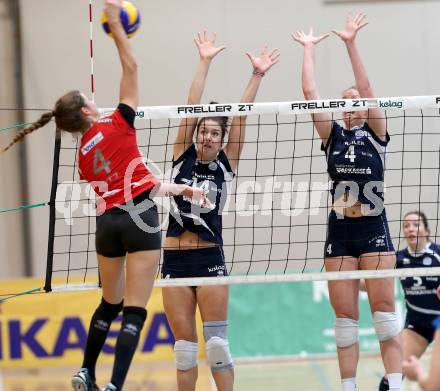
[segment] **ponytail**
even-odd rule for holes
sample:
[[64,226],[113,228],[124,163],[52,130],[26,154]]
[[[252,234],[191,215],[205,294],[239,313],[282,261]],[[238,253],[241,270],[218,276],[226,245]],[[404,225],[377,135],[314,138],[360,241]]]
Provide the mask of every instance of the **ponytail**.
[[15,143],[19,142],[28,134],[39,128],[44,126],[55,116],[56,129],[56,137],[60,137],[60,130],[75,134],[76,133],[80,133],[85,130],[90,126],[90,120],[83,116],[81,110],[86,104],[80,91],[76,90],[72,90],[57,100],[54,111],[44,113],[39,119],[23,129],[16,135],[11,143],[0,152],[4,152],[11,148]]
[[9,149],[15,144],[21,141],[25,136],[42,127],[46,125],[54,116],[54,112],[52,110],[51,112],[47,112],[41,115],[41,117],[36,121],[21,130],[14,138],[2,151],[2,152],[6,152]]

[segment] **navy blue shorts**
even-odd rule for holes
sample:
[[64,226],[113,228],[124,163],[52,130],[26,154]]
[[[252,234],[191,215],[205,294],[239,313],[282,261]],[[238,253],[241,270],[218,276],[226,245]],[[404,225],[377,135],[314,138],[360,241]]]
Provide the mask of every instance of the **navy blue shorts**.
[[332,257],[349,256],[357,258],[363,254],[379,252],[394,252],[393,244],[390,235],[385,210],[378,216],[363,216],[356,218],[345,217],[338,220],[336,213],[332,209],[328,219],[328,229],[327,238],[324,249],[324,257]]
[[163,263],[161,273],[162,278],[181,278],[202,277],[225,276],[227,275],[223,250],[223,248],[218,246],[216,247],[212,247],[189,250],[164,250]]
[[422,314],[414,311],[408,310],[405,321],[405,328],[413,331],[425,338],[430,344],[433,341],[436,327],[435,328],[434,322],[437,316],[435,315]]
[[[96,218],[96,225],[95,244],[97,253],[106,257],[119,257],[124,256],[128,253],[143,251],[156,250],[161,248],[161,237],[158,213],[157,208],[153,201],[149,198],[150,191],[146,191],[133,199],[134,208],[128,211],[117,207],[111,209]],[[148,204],[144,210],[137,210],[135,207],[142,202],[148,200]],[[121,205],[122,208],[127,205]],[[152,231],[149,227],[153,227]]]

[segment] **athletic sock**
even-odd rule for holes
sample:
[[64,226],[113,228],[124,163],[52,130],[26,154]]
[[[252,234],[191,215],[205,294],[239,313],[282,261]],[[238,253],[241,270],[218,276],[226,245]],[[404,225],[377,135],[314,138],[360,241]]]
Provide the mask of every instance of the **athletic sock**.
[[115,386],[117,390],[121,390],[128,372],[131,362],[136,350],[139,341],[140,333],[143,327],[148,312],[143,308],[139,307],[123,307],[123,319],[120,332],[116,342],[114,363],[111,381],[111,384]]
[[123,306],[122,302],[118,304],[111,304],[107,302],[103,298],[92,317],[89,328],[87,340],[82,367],[87,369],[90,376],[94,381],[96,377],[95,374],[96,362],[107,337],[110,326],[113,320],[117,317]]
[[356,378],[344,378],[346,379],[342,379],[341,384],[342,382],[342,391],[356,391]]
[[401,391],[402,389],[402,373],[391,373],[387,375],[389,386],[389,390],[392,391]]

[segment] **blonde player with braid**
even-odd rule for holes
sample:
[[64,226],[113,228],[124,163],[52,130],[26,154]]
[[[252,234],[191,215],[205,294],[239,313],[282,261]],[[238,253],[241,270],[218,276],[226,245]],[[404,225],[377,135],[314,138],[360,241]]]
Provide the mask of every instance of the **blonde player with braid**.
[[27,126],[20,131],[7,146],[2,149],[2,152],[6,152],[8,150],[17,143],[21,141],[25,136],[42,127],[49,123],[55,115],[55,111],[51,111],[43,114],[41,116],[38,120]]

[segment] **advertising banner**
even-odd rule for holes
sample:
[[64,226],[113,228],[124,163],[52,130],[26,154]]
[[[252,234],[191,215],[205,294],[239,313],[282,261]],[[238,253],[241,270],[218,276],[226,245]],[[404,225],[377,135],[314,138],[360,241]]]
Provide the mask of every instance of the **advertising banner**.
[[[61,366],[76,366],[81,364],[90,319],[101,298],[101,290],[92,291],[32,294],[14,298],[0,304],[0,368],[31,368]],[[135,359],[138,362],[174,361],[174,338],[163,309],[161,289],[154,289],[147,307],[148,315],[140,340]],[[122,318],[121,314],[112,324],[107,340],[100,356],[100,363],[111,363],[113,359],[114,347]],[[41,280],[29,280],[1,281],[1,293],[8,292],[14,293],[37,287],[42,285]],[[202,324],[198,316],[198,327],[201,336]]]
[[[334,354],[336,350],[334,339],[334,316],[328,297],[327,282],[317,282],[261,284],[249,285],[234,285],[230,287],[229,314],[229,341],[233,358],[277,357],[284,356],[303,356],[317,354]],[[0,368],[30,368],[80,365],[86,340],[89,321],[101,297],[101,291],[89,291],[23,295],[0,304]],[[148,315],[135,358],[136,363],[174,361],[174,339],[163,309],[161,290],[155,287],[147,307]],[[360,352],[378,352],[379,348],[372,323],[370,310],[366,293],[361,292],[359,296],[360,326]],[[100,363],[112,363],[114,348],[121,320],[121,316],[114,321],[100,357]],[[41,285],[41,280],[2,281],[1,292],[19,292]],[[200,357],[204,356],[202,323],[198,315],[197,320],[200,349]],[[402,323],[404,306],[399,288],[396,308]]]
[[[243,358],[263,356],[275,357],[284,356],[304,356],[310,354],[333,354],[337,351],[334,339],[334,325],[335,317],[329,301],[327,282],[323,281],[316,282],[239,285],[231,286],[230,291],[231,298],[229,311],[230,321],[229,335],[231,348],[233,356]],[[359,331],[361,352],[379,352],[379,346],[373,326],[371,314],[366,293],[361,291],[359,298],[360,327]],[[397,295],[396,310],[403,325],[403,305],[399,288]]]

